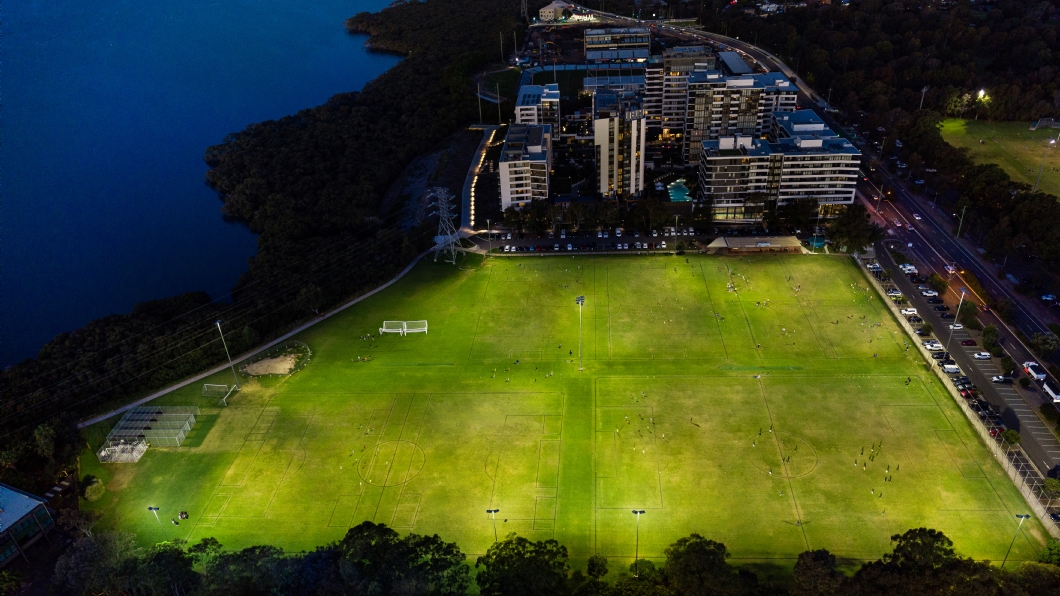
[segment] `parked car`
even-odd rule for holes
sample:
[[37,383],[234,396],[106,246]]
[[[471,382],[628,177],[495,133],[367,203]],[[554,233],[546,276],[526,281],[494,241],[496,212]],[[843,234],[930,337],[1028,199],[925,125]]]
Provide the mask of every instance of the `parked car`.
[[922,218],[920,214],[916,213],[914,213],[913,216],[914,219],[920,221],[918,220],[922,220]]
[[935,297],[927,300],[928,305],[929,304],[941,304],[945,301],[941,298]]
[[950,307],[946,305],[942,304],[944,305],[938,305],[933,307],[933,310],[938,311],[949,311]]
[[971,339],[966,339],[968,340],[963,340],[960,342],[962,346],[976,346],[977,342],[976,341]]
[[955,313],[944,312],[940,314],[940,318],[943,319],[955,319],[956,317]]
[[996,383],[1009,383],[1013,380],[1009,377],[1001,375],[996,375],[991,377],[991,382]]
[[921,292],[922,296],[930,298],[934,297],[938,297],[939,293],[933,290],[926,290]]
[[899,311],[903,315],[914,315],[918,314],[918,312],[916,308],[904,308]]
[[973,358],[979,360],[990,360],[991,356],[990,352],[978,352],[973,354]]
[[961,330],[964,328],[963,324],[959,323],[954,323],[947,326],[952,330]]
[[917,324],[923,322],[923,319],[918,316],[915,315],[907,317],[908,322]]

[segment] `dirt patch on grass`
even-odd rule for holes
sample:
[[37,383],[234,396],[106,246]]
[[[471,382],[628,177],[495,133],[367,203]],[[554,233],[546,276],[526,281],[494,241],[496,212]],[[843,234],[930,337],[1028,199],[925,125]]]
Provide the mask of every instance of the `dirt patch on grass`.
[[288,374],[293,370],[299,359],[299,355],[295,354],[287,354],[276,357],[264,359],[246,366],[244,370],[246,374],[257,376],[275,374]]

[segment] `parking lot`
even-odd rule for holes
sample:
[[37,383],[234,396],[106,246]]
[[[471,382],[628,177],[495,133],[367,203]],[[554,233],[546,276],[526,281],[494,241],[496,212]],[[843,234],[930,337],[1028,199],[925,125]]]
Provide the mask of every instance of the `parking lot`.
[[521,253],[615,251],[674,250],[678,242],[692,243],[706,240],[709,236],[690,227],[678,226],[676,230],[672,227],[643,232],[636,230],[624,230],[620,228],[587,232],[533,233],[506,232],[490,234],[487,245],[492,251],[500,253]]

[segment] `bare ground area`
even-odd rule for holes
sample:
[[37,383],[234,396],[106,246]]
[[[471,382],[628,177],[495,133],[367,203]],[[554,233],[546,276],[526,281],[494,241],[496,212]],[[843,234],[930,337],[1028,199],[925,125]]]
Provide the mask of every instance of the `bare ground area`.
[[255,376],[274,374],[288,374],[293,370],[298,361],[299,355],[293,354],[287,354],[276,357],[264,359],[249,365],[244,369],[247,374]]

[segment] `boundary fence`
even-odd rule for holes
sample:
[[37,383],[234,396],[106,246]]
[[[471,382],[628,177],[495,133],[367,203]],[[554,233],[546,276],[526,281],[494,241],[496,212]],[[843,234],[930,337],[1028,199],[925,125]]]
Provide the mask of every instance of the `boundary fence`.
[[[1040,472],[1018,446],[1003,445],[1003,438],[991,436],[976,414],[960,395],[944,373],[938,367],[930,366],[944,389],[958,405],[982,440],[988,447],[1047,531],[1052,537],[1060,539],[1060,528],[1050,517],[1046,507],[1050,500],[1044,493],[1044,479]],[[891,300],[887,298],[883,285],[864,267],[864,263],[855,255],[850,255],[866,273],[866,277],[878,292],[894,317],[905,331],[926,362],[933,362],[930,354],[920,341],[912,326],[900,313],[898,306]]]

